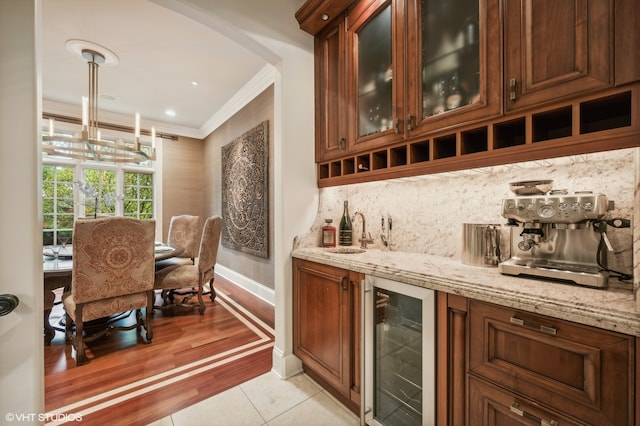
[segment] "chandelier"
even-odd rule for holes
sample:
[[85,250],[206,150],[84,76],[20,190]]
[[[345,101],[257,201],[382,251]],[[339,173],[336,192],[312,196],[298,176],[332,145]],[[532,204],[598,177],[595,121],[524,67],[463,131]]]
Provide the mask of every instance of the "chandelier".
[[140,115],[136,112],[133,144],[128,144],[120,139],[114,141],[102,139],[98,120],[98,67],[105,62],[105,55],[93,49],[85,48],[81,50],[82,58],[87,60],[89,67],[89,90],[88,97],[82,97],[82,132],[73,136],[54,133],[54,120],[50,118],[48,133],[42,137],[42,151],[52,156],[76,159],[124,163],[139,163],[155,159],[156,143],[155,127],[151,128],[151,147],[143,150],[140,143]]

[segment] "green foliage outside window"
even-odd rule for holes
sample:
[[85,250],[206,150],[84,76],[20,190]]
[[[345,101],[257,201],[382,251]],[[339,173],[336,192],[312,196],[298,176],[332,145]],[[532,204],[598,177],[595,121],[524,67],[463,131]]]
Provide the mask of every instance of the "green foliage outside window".
[[115,215],[115,203],[110,201],[115,198],[116,190],[116,175],[115,171],[110,170],[84,169],[84,182],[92,189],[95,194],[93,197],[86,194],[82,194],[84,207],[84,212],[86,217],[105,216],[111,216]]
[[[122,172],[118,173],[117,169],[82,169],[82,179],[75,177],[76,166],[43,165],[42,170],[43,239],[43,245],[61,244],[60,238],[72,238],[75,214],[85,217],[112,216],[121,213],[125,216],[143,219],[153,218],[153,172]],[[118,175],[123,176],[119,182]],[[78,203],[77,210],[75,204],[76,200]]]
[[142,219],[149,219],[153,217],[153,175],[149,173],[129,172],[125,172],[124,177],[124,216],[134,217]]
[[43,166],[42,192],[43,214],[43,245],[47,245],[58,244],[60,237],[71,237],[74,219],[74,168],[55,166]]

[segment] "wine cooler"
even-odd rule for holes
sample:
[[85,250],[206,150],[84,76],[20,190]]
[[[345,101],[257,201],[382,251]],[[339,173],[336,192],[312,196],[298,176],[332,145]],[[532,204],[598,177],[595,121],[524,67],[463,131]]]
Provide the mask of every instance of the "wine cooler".
[[435,424],[435,291],[424,288],[376,277],[366,276],[364,290],[364,376],[365,393],[362,416],[367,424],[388,426],[431,425]]

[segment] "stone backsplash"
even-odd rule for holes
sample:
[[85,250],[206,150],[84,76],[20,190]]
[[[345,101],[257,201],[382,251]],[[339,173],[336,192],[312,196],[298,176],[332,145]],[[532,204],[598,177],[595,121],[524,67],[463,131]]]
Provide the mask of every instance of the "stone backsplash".
[[[366,229],[376,242],[369,247],[381,247],[381,217],[394,220],[391,235],[394,250],[428,254],[458,259],[462,256],[462,223],[482,223],[505,224],[506,220],[501,215],[502,200],[513,195],[509,189],[509,182],[528,180],[554,179],[553,189],[566,189],[570,192],[586,190],[604,194],[615,203],[615,209],[609,212],[607,217],[633,218],[638,150],[635,148],[530,162],[367,183],[338,186],[320,189],[318,214],[309,232],[296,240],[296,247],[320,247],[320,235],[325,218],[331,218],[337,228],[343,211],[343,201],[348,199],[350,215],[360,211],[366,218]],[[608,235],[617,253],[609,255],[609,267],[629,273],[633,271],[633,228],[615,229],[609,227]],[[502,226],[503,252],[508,253],[510,227]],[[354,245],[363,230],[359,216],[354,222]]]

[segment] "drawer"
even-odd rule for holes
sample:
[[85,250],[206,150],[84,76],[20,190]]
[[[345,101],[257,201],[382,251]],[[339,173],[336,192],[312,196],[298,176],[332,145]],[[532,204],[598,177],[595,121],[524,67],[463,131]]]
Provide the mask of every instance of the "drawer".
[[469,371],[516,393],[527,397],[587,422],[602,425],[608,424],[615,425],[629,424],[633,417],[634,339],[629,336],[561,320],[476,301],[471,301],[469,308]]
[[475,419],[470,424],[486,426],[510,426],[527,425],[562,426],[585,425],[556,411],[542,407],[536,403],[514,395],[505,390],[473,377],[469,378],[469,419]]

